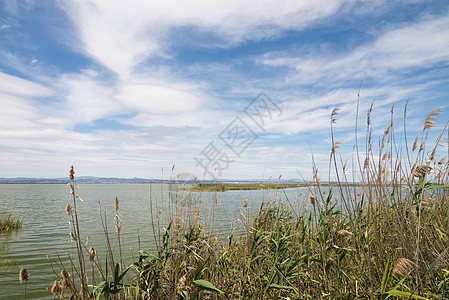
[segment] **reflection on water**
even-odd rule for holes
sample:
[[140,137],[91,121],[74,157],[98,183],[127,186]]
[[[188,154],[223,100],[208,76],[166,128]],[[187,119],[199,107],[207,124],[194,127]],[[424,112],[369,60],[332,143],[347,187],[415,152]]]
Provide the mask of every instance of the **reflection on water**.
[[[156,251],[155,239],[177,213],[182,209],[181,219],[186,224],[192,222],[199,207],[201,209],[200,219],[203,225],[210,230],[216,230],[222,239],[226,239],[232,229],[242,230],[248,219],[256,212],[262,201],[283,200],[287,196],[296,210],[299,206],[298,195],[306,189],[288,189],[285,194],[282,190],[260,191],[229,191],[222,193],[193,193],[186,191],[177,191],[175,186],[163,184],[84,184],[79,186],[76,192],[85,201],[78,206],[81,237],[96,249],[100,259],[104,262],[106,250],[105,235],[100,221],[99,212],[106,213],[108,230],[111,238],[114,242],[112,246],[116,248],[113,219],[115,215],[114,204],[115,195],[119,198],[119,212],[124,223],[121,232],[124,262],[129,264],[135,259],[139,248],[152,252]],[[66,184],[0,184],[0,217],[10,216],[23,218],[23,230],[0,234],[0,240],[3,250],[1,258],[16,261],[17,265],[0,270],[0,299],[23,299],[24,286],[19,284],[18,276],[20,268],[25,267],[31,275],[27,285],[27,297],[31,299],[48,299],[50,294],[47,290],[56,278],[45,255],[54,259],[58,258],[69,267],[68,255],[76,254],[75,244],[70,242],[68,217],[64,209],[70,198]],[[245,199],[249,199],[247,208],[241,207]]]

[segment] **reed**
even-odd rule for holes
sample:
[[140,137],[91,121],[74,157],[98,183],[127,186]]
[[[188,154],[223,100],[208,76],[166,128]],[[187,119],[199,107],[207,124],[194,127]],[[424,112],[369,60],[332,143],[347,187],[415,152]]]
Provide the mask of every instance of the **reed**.
[[[78,299],[335,299],[385,299],[389,298],[442,299],[449,297],[449,165],[447,161],[447,141],[443,142],[445,136],[449,136],[446,122],[433,142],[429,142],[429,133],[436,125],[439,109],[432,111],[426,119],[422,130],[412,142],[407,139],[406,116],[406,103],[402,128],[405,133],[402,142],[396,135],[397,128],[391,111],[391,119],[379,137],[373,136],[372,105],[368,111],[364,136],[359,138],[360,122],[356,117],[356,152],[352,165],[343,160],[339,152],[343,145],[334,136],[333,125],[338,122],[338,109],[333,110],[330,116],[331,136],[328,177],[337,183],[322,183],[315,163],[311,166],[314,178],[307,186],[308,192],[303,194],[302,206],[294,207],[285,192],[283,201],[265,201],[255,214],[248,209],[248,199],[239,204],[241,233],[232,230],[226,241],[217,233],[215,214],[206,214],[197,207],[189,207],[185,201],[178,206],[170,206],[171,220],[161,232],[159,225],[165,221],[159,219],[160,214],[155,207],[152,223],[158,250],[154,254],[140,249],[137,260],[125,267],[121,253],[121,235],[122,217],[119,213],[119,201],[115,198],[115,215],[112,221],[116,229],[115,241],[109,237],[107,215],[100,213],[100,220],[104,228],[107,247],[106,262],[102,263],[96,250],[81,241],[77,216],[74,177],[71,168],[69,185],[73,202],[65,208],[72,221],[72,234],[77,251],[77,259],[71,259],[71,277],[60,260],[54,261],[61,273],[57,272],[55,295],[64,295]],[[92,268],[92,278],[88,284],[84,256],[88,257]],[[118,244],[118,250],[114,251],[113,243]],[[363,146],[358,141],[362,139],[366,140]],[[211,210],[216,209],[214,199]]]

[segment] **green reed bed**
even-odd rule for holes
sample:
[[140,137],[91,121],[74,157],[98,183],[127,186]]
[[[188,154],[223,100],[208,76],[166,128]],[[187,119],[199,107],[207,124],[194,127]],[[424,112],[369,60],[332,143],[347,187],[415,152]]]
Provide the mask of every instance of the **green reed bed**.
[[[161,233],[158,226],[153,232],[159,246],[156,254],[140,250],[136,262],[124,265],[121,258],[120,229],[122,225],[116,198],[115,239],[108,231],[106,216],[101,216],[107,246],[106,261],[101,262],[94,248],[88,248],[80,238],[76,206],[81,199],[75,193],[73,167],[70,172],[70,191],[72,199],[66,210],[71,219],[73,241],[76,245],[77,253],[65,267],[59,259],[52,259],[55,276],[52,292],[55,298],[71,297],[75,299],[356,299],[447,299],[449,295],[449,227],[448,162],[447,123],[432,143],[427,140],[429,130],[434,127],[439,110],[432,111],[427,118],[423,129],[409,146],[407,135],[401,143],[396,137],[393,118],[379,138],[379,145],[375,147],[372,135],[371,108],[368,112],[365,145],[354,145],[357,152],[349,175],[347,164],[341,161],[338,151],[339,141],[334,139],[333,128],[339,110],[333,110],[330,118],[332,143],[329,160],[329,178],[337,178],[333,184],[322,184],[316,166],[312,165],[313,177],[302,205],[292,204],[287,197],[282,201],[264,202],[255,215],[251,215],[246,200],[239,204],[244,234],[230,234],[225,242],[213,228],[214,219],[205,225],[201,210],[188,210],[185,205],[173,210],[172,220]],[[357,188],[350,186],[356,176],[358,184]],[[153,224],[161,222],[156,211]],[[403,131],[407,132],[404,119]],[[112,249],[118,244],[119,251]],[[355,134],[358,141],[357,124]]]

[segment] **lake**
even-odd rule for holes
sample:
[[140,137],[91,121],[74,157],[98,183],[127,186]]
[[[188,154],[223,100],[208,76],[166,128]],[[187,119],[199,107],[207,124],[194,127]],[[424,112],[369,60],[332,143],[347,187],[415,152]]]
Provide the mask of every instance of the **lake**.
[[[255,214],[263,201],[285,201],[286,195],[297,210],[300,202],[300,193],[306,193],[308,188],[289,189],[284,191],[280,190],[260,191],[229,191],[222,193],[210,192],[194,193],[177,190],[178,185],[164,184],[80,184],[75,191],[85,202],[77,202],[81,236],[83,240],[88,239],[88,247],[92,246],[97,250],[98,256],[104,263],[106,250],[105,235],[100,219],[100,212],[106,215],[106,222],[110,237],[114,241],[115,231],[113,219],[115,215],[114,200],[117,195],[119,202],[119,211],[123,224],[121,232],[124,265],[132,263],[140,249],[154,253],[157,249],[155,239],[174,216],[182,209],[181,217],[185,223],[193,221],[196,211],[201,208],[200,220],[207,230],[216,230],[222,240],[226,240],[232,228],[237,228],[237,232],[242,232],[249,219]],[[69,266],[68,255],[75,257],[76,252],[75,243],[70,240],[70,218],[65,211],[66,204],[72,201],[66,184],[0,184],[0,217],[12,216],[23,218],[23,226],[21,230],[0,233],[1,259],[9,261],[12,265],[6,268],[0,269],[0,299],[23,299],[24,286],[19,283],[19,270],[24,267],[31,274],[27,286],[27,299],[48,299],[52,296],[47,290],[57,278],[50,266],[47,255],[53,260],[59,256],[65,265]],[[248,198],[248,207],[243,209],[242,204]],[[55,266],[55,270],[59,273],[60,269]]]

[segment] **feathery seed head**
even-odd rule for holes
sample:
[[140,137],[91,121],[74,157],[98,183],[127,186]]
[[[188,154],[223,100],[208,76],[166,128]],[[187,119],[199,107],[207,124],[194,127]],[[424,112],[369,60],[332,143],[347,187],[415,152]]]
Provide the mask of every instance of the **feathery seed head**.
[[317,197],[314,195],[310,195],[309,202],[310,200],[310,203],[314,206],[316,205]]
[[70,287],[70,275],[66,269],[62,269],[61,272],[61,274],[63,278],[62,282],[62,286],[68,288],[66,287]]
[[439,117],[438,116],[442,109],[442,107],[439,107],[435,109],[427,116],[424,127],[424,130],[427,130],[431,128],[436,126],[435,120]]
[[343,229],[340,230],[336,233],[340,236],[345,237],[349,237],[353,235],[353,233],[347,230]]
[[406,276],[415,268],[416,264],[410,260],[405,258],[399,258],[396,262],[393,269],[393,275],[399,278],[405,277]]
[[200,217],[200,208],[197,209],[194,219],[196,223],[199,219]]
[[96,250],[91,246],[89,249],[89,260],[93,263],[94,263],[96,255]]
[[334,108],[331,113],[331,123],[335,123],[336,122],[336,118],[335,117],[341,109],[339,108]]
[[416,150],[419,136],[419,134],[418,134],[415,139],[412,147],[412,151],[415,151]]
[[424,200],[423,198],[421,202],[422,206],[428,206],[435,200],[431,198],[425,198]]
[[331,153],[334,154],[336,149],[340,148],[339,147],[338,145],[342,143],[343,142],[337,141],[333,144],[333,145],[331,149]]
[[392,125],[391,121],[390,123],[386,129],[385,131],[385,135],[388,135],[390,131]]
[[72,206],[68,203],[67,202],[65,210],[67,214],[67,215],[71,215],[72,211]]
[[72,165],[70,170],[69,172],[69,176],[70,180],[74,180],[74,176],[75,172],[74,170],[74,166]]
[[52,291],[53,295],[57,295],[61,294],[63,289],[62,288],[62,287],[57,280],[55,280],[53,285],[51,289],[51,293]]
[[62,269],[61,272],[61,276],[62,274],[63,278],[69,278],[70,276],[67,270],[66,269]]
[[367,156],[364,161],[364,169],[366,169],[369,165],[369,157]]
[[19,279],[20,283],[26,282],[28,279],[30,274],[26,272],[28,271],[27,270],[26,268],[22,268],[19,273]]
[[177,289],[181,291],[182,290],[186,287],[185,286],[186,276],[185,275],[181,277],[178,282]]
[[432,168],[430,166],[424,165],[420,165],[418,166],[413,168],[412,171],[412,175],[419,178],[424,177]]

